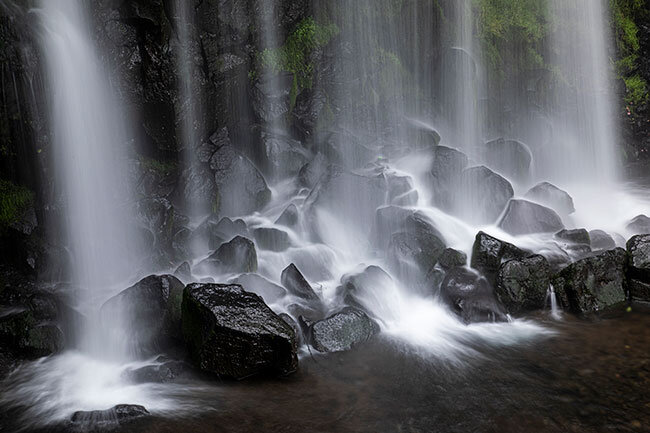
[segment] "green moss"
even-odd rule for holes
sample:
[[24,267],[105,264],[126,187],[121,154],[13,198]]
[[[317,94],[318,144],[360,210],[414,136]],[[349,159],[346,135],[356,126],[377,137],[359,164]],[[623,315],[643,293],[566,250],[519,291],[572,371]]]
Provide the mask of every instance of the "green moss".
[[283,46],[271,49],[266,49],[259,54],[258,59],[261,66],[270,70],[275,73],[283,71],[293,73],[296,90],[294,100],[300,90],[312,87],[314,67],[310,59],[311,54],[315,49],[325,46],[335,36],[339,33],[339,28],[334,24],[319,24],[311,16],[301,21],[287,39]]
[[23,213],[33,202],[33,195],[31,191],[24,187],[15,185],[8,181],[0,180],[0,231],[11,224],[17,222],[21,217]]
[[484,49],[488,66],[494,71],[499,72],[503,71],[503,54],[512,51],[516,51],[518,55],[514,55],[518,63],[516,67],[520,70],[529,70],[544,66],[544,60],[540,51],[541,43],[548,33],[550,24],[549,12],[547,2],[543,0],[474,0],[474,5],[478,34]]
[[625,100],[630,106],[635,107],[647,101],[648,97],[648,84],[643,78],[638,75],[633,76],[624,78],[626,89],[626,96]]

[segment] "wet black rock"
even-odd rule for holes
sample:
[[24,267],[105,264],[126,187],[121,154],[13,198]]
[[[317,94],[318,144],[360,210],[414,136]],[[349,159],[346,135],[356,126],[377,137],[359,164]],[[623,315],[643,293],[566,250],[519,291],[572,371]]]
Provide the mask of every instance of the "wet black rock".
[[210,161],[210,167],[214,172],[215,180],[219,193],[219,201],[214,212],[224,216],[236,216],[249,214],[264,207],[270,201],[271,193],[263,176],[250,160],[237,152],[231,144],[225,144],[215,152]]
[[525,181],[530,176],[530,168],[532,160],[532,155],[530,149],[524,144],[515,140],[505,140],[501,138],[486,143],[484,155],[486,163],[493,169],[517,181]]
[[262,133],[262,148],[265,152],[266,162],[268,165],[268,171],[276,178],[281,178],[289,176],[295,176],[309,160],[309,154],[300,142],[287,137],[266,133]]
[[650,302],[650,234],[633,236],[627,243],[628,263],[628,278],[630,295],[633,300]]
[[618,248],[613,250],[606,251],[594,256],[583,259],[571,264],[553,277],[552,282],[558,297],[564,308],[582,315],[589,315],[611,311],[625,304],[626,300],[626,268],[627,258],[625,250]]
[[471,222],[485,224],[494,223],[515,193],[512,186],[508,180],[484,166],[474,166],[466,169],[462,172],[460,182],[460,189],[457,193],[462,195],[460,198],[463,204],[457,211],[461,216]]
[[362,308],[363,303],[363,299],[373,298],[375,294],[384,290],[389,287],[393,282],[391,277],[380,267],[374,265],[366,267],[361,273],[353,273],[345,275],[341,278],[341,286],[337,289],[337,293],[345,304],[359,308]]
[[385,251],[390,241],[392,234],[405,230],[406,222],[409,217],[416,213],[412,210],[401,207],[391,205],[379,207],[376,211],[371,234],[371,240],[373,245],[380,251]]
[[529,199],[553,209],[561,215],[565,216],[574,213],[575,209],[572,197],[565,191],[548,182],[541,182],[533,187],[526,193],[525,197]]
[[278,316],[283,320],[293,329],[296,339],[297,346],[301,346],[305,341],[302,328],[299,324],[293,317],[286,313],[282,313]]
[[70,419],[73,424],[94,424],[115,423],[119,423],[133,419],[147,416],[150,414],[144,406],[127,404],[120,404],[122,405],[117,405],[110,409],[105,410],[83,411],[74,412]]
[[589,233],[589,237],[591,241],[591,246],[592,250],[596,251],[603,250],[607,250],[616,248],[616,242],[612,236],[602,230],[590,230]]
[[296,336],[292,328],[269,308],[258,295],[244,291],[241,286],[235,285],[205,284],[189,284],[183,292],[183,334],[192,359],[198,368],[204,371],[236,379],[240,379],[259,374],[286,375],[295,372],[298,367]]
[[181,304],[184,284],[172,275],[152,275],[145,278],[106,301],[101,307],[100,314],[103,326],[110,330],[119,324],[121,329],[127,330],[128,334],[119,337],[134,353],[147,354],[153,353],[169,344],[172,340],[180,338]]
[[337,352],[350,350],[355,347],[368,341],[379,332],[379,326],[364,312],[358,309],[350,307],[347,307],[342,310],[322,320],[315,322],[311,327],[311,343],[315,349],[321,352]]
[[530,253],[507,242],[502,241],[483,232],[479,232],[476,236],[472,251],[471,263],[471,267],[482,273],[490,282],[494,284],[496,280],[496,276],[501,264],[509,260],[527,257]]
[[525,200],[517,199],[511,199],[503,215],[498,223],[498,227],[510,234],[515,235],[556,232],[564,228],[563,222],[557,213],[551,209]]
[[241,236],[237,236],[230,241],[223,244],[211,255],[196,266],[197,273],[245,273],[256,272],[258,267],[257,256],[254,243],[250,240]]
[[439,257],[438,262],[443,269],[449,269],[460,266],[467,266],[467,256],[464,252],[456,250],[452,248],[446,248]]
[[267,304],[270,304],[276,302],[282,298],[287,294],[286,290],[282,287],[257,274],[251,273],[243,274],[230,281],[230,283],[241,285],[246,290],[262,297]]
[[629,231],[634,234],[646,234],[650,233],[650,218],[645,215],[638,215],[630,221],[626,228]]
[[467,268],[458,267],[448,271],[440,287],[440,298],[447,306],[467,324],[481,322],[507,321],[507,317],[503,308],[498,302],[491,286],[487,280],[475,271]]
[[274,228],[258,228],[253,230],[253,235],[260,249],[278,252],[287,250],[291,246],[288,234],[285,231]]
[[308,301],[315,301],[320,300],[318,296],[299,270],[293,263],[283,270],[281,276],[281,282],[290,294]]
[[283,225],[287,227],[292,228],[296,226],[299,220],[299,213],[298,209],[295,204],[289,204],[275,222],[276,224]]
[[591,245],[591,239],[589,233],[586,229],[573,229],[569,230],[565,229],[560,231],[555,234],[555,238],[574,244]]
[[300,169],[297,180],[299,186],[312,189],[317,184],[322,177],[332,170],[332,167],[325,156],[319,152],[311,161],[307,163]]
[[505,262],[500,268],[497,277],[495,288],[495,295],[510,314],[518,314],[544,308],[548,290],[550,286],[551,270],[548,262],[542,255],[535,255],[522,259],[515,259]]

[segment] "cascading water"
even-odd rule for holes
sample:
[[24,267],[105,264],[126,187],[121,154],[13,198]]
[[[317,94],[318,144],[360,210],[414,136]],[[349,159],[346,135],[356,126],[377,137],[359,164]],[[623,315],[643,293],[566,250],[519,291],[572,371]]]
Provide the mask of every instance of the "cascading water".
[[[125,136],[118,110],[108,87],[108,81],[93,46],[84,3],[74,0],[46,0],[38,11],[44,26],[43,44],[51,92],[50,105],[53,145],[55,149],[56,185],[65,205],[65,231],[74,263],[73,270],[73,281],[80,287],[81,303],[86,308],[97,308],[110,293],[112,284],[119,283],[132,276],[138,250],[136,239],[129,223],[130,192],[125,180]],[[98,341],[98,321],[94,320],[82,332],[85,348],[100,352],[106,349],[105,342]]]

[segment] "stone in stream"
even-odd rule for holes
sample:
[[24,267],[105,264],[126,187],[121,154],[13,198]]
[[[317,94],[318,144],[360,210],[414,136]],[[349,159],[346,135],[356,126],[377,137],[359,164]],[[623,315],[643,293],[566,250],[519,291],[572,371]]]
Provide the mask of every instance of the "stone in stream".
[[320,151],[312,160],[304,165],[300,170],[297,177],[298,185],[310,189],[317,185],[317,184],[321,178],[332,170],[332,167],[327,160],[327,158]]
[[457,267],[448,271],[440,287],[440,299],[466,324],[481,322],[507,321],[507,317],[503,308],[498,302],[488,281],[475,271],[467,268]]
[[121,336],[125,341],[129,348],[138,353],[150,354],[155,352],[166,345],[172,340],[180,338],[181,303],[184,284],[173,275],[152,275],[145,278],[106,301],[100,309],[100,315],[103,325],[108,328],[112,328],[115,323],[122,324],[121,328],[128,330],[126,335]]
[[286,296],[287,292],[284,288],[273,283],[260,275],[252,273],[246,273],[248,274],[243,274],[229,281],[231,283],[240,285],[248,291],[252,292],[262,297],[267,304],[271,304],[276,302]]
[[616,248],[616,242],[612,236],[602,230],[590,230],[589,233],[589,237],[591,241],[591,247],[593,251],[607,250]]
[[351,307],[347,307],[342,310],[322,320],[315,322],[311,327],[311,343],[315,349],[321,352],[337,352],[350,350],[355,347],[366,342],[379,332],[379,326],[364,312],[358,309]]
[[526,193],[525,198],[526,198],[553,209],[561,215],[566,216],[575,212],[575,209],[572,197],[565,191],[548,182],[541,182],[533,187]]
[[264,207],[271,200],[271,193],[263,176],[248,158],[238,153],[230,143],[225,143],[211,156],[210,166],[214,173],[215,182],[219,192],[219,199],[214,212],[225,216],[232,216],[247,215]]
[[488,166],[497,171],[517,181],[524,181],[529,178],[532,159],[532,154],[527,145],[515,140],[505,140],[502,138],[485,143],[485,149],[484,156]]
[[243,273],[256,272],[258,264],[257,261],[257,254],[253,242],[248,239],[241,236],[237,236],[229,242],[223,244],[211,255],[196,266],[196,270],[200,273]]
[[626,227],[628,231],[634,234],[650,234],[650,218],[645,215],[638,215],[630,221]]
[[253,230],[253,235],[259,247],[264,250],[279,252],[287,250],[290,246],[290,242],[288,234],[284,231],[274,228],[258,228]]
[[468,157],[463,153],[456,149],[443,146],[435,146],[433,153],[433,158],[430,171],[432,180],[432,188],[434,195],[433,199],[436,205],[441,208],[447,210],[451,209],[454,197],[457,193],[456,189],[460,181],[461,172],[468,166]]
[[549,233],[556,232],[563,229],[564,225],[561,219],[557,213],[551,209],[525,200],[517,199],[513,199],[509,201],[505,211],[498,223],[498,227],[512,235],[521,235],[539,233]]
[[141,417],[148,416],[150,413],[143,405],[121,404],[106,410],[82,411],[74,412],[70,419],[73,424],[92,424],[115,423],[119,423]]
[[569,230],[565,229],[560,231],[555,234],[555,238],[574,244],[591,245],[591,241],[589,233],[586,229],[575,229]]
[[283,225],[287,227],[292,228],[296,226],[299,220],[299,212],[295,204],[291,203],[293,204],[288,205],[282,213],[278,218],[275,223],[279,225]]
[[204,284],[196,283],[185,287],[182,306],[183,318],[182,323],[183,333],[191,358],[198,368],[204,371],[236,379],[242,379],[257,374],[287,375],[296,371],[298,367],[296,336],[292,327],[270,309],[258,295],[244,291],[240,285]]
[[627,243],[628,265],[628,280],[630,296],[633,300],[640,301],[650,302],[650,234],[633,236]]
[[473,223],[482,224],[489,224],[495,222],[514,194],[513,188],[508,180],[484,166],[475,166],[463,170],[460,180],[460,190],[456,193],[461,194],[460,200],[462,204],[457,210],[462,217]]
[[317,301],[320,299],[313,289],[296,266],[292,263],[283,270],[281,276],[281,282],[290,294],[302,299],[309,301]]
[[456,250],[452,248],[446,248],[439,257],[438,262],[443,269],[450,269],[456,267],[461,267],[467,265],[467,256],[464,252]]
[[479,232],[476,236],[472,250],[471,267],[477,270],[485,276],[492,285],[496,282],[496,276],[501,264],[509,260],[527,257],[531,253],[506,242],[498,239],[483,232]]
[[495,294],[497,298],[510,314],[517,314],[542,309],[545,305],[548,290],[550,286],[551,270],[548,262],[542,255],[534,255],[526,258],[510,260],[501,265],[497,277],[495,288]]
[[173,381],[185,371],[188,367],[184,362],[165,359],[164,357],[159,357],[159,361],[164,361],[158,364],[148,365],[135,369],[128,369],[122,376],[126,379],[135,384],[150,383],[165,383]]
[[192,278],[191,268],[189,263],[187,261],[180,264],[174,272],[174,276],[183,281],[189,282]]
[[362,308],[362,303],[360,300],[366,295],[376,293],[384,287],[388,286],[393,283],[392,279],[382,268],[372,265],[367,267],[361,272],[344,275],[341,279],[341,284],[337,291],[338,296],[343,300],[346,305]]
[[571,264],[553,277],[552,282],[559,300],[564,308],[584,316],[612,311],[625,304],[627,298],[625,289],[626,283],[626,268],[627,260],[626,251],[621,248],[602,252],[597,255],[583,259]]

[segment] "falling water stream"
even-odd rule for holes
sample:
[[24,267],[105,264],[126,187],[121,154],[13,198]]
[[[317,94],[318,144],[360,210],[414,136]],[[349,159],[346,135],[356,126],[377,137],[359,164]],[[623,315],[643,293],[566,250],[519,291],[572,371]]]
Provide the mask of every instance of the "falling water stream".
[[[483,59],[475,39],[471,2],[458,0],[448,32],[453,42],[444,55],[445,63],[440,80],[443,105],[452,108],[439,117],[411,91],[425,80],[426,60],[418,58],[431,41],[399,41],[403,26],[428,22],[429,16],[390,21],[390,26],[379,17],[350,5],[340,37],[364,55],[354,60],[341,55],[335,61],[344,73],[335,95],[352,114],[338,125],[338,136],[316,138],[313,153],[337,151],[347,171],[333,180],[326,192],[300,188],[283,173],[273,173],[273,199],[261,212],[241,216],[250,228],[278,228],[288,233],[290,247],[282,251],[258,249],[259,275],[279,285],[281,269],[294,262],[316,290],[329,312],[343,305],[337,293],[343,276],[376,264],[389,272],[366,283],[357,300],[379,322],[383,338],[424,361],[433,360],[462,369],[480,357],[482,347],[505,348],[557,335],[552,326],[528,318],[502,323],[463,324],[437,297],[424,288],[420,277],[407,266],[394,266],[385,248],[373,245],[379,235],[373,225],[377,209],[390,206],[417,212],[438,229],[447,245],[471,255],[472,242],[479,229],[528,249],[554,251],[559,249],[551,234],[513,236],[496,227],[496,219],[474,211],[478,185],[468,184],[444,210],[430,184],[431,154],[409,142],[413,125],[430,132],[439,129],[443,145],[464,150],[472,167],[487,164],[480,147],[492,137],[486,137],[479,101],[482,97]],[[129,186],[124,184],[124,151],[120,115],[89,32],[84,2],[77,0],[45,0],[35,12],[43,22],[43,45],[49,77],[53,136],[57,152],[58,188],[66,201],[66,230],[75,262],[75,283],[83,289],[84,308],[97,308],[122,284],[137,277],[130,253],[139,251],[130,232]],[[616,138],[608,62],[605,1],[590,0],[551,0],[551,12],[567,21],[551,43],[558,69],[571,91],[556,95],[548,142],[541,148],[531,147],[533,176],[521,180],[500,172],[513,183],[515,197],[522,197],[530,187],[541,181],[552,181],[574,196],[576,213],[563,219],[566,226],[601,229],[625,235],[624,222],[648,209],[648,202],[623,188],[617,181]],[[15,394],[2,396],[0,403],[20,402],[28,406],[25,425],[64,421],[76,410],[104,409],[120,403],[142,404],[154,413],[180,417],[203,411],[206,395],[227,399],[227,391],[201,381],[178,384],[133,384],[122,378],[126,369],[157,362],[140,359],[107,347],[95,325],[87,325],[83,349],[22,366],[8,380]],[[181,129],[184,143],[197,143],[201,138],[195,124],[202,108],[191,79],[192,60],[181,57],[182,89],[186,103]],[[277,46],[276,10],[270,6],[261,19],[268,45]],[[299,210],[299,222],[289,229],[276,221],[290,204]],[[178,29],[181,52],[187,56],[191,27],[181,24]],[[275,312],[285,312],[297,300],[289,296],[269,304]],[[373,62],[391,62],[394,70],[381,77],[372,74]],[[285,136],[282,120],[269,118],[264,130]],[[190,23],[187,2],[177,1],[179,23]],[[235,274],[194,276],[226,282],[239,276]],[[560,319],[552,286],[548,293],[553,318]],[[355,101],[370,100],[371,113],[355,111]],[[187,168],[193,164],[192,146],[186,145],[183,160]],[[384,100],[368,89],[382,85],[388,90]],[[406,79],[400,70],[410,65],[419,71]],[[353,137],[363,137],[361,149],[347,145]],[[271,93],[278,93],[278,77],[270,77]],[[201,251],[192,264],[200,263],[207,252]],[[403,185],[397,193],[390,193],[390,185]],[[435,85],[427,84],[428,92],[441,92]],[[201,209],[201,203],[190,203],[192,209]],[[302,348],[303,359],[309,356],[308,348]],[[423,34],[434,34],[424,25]],[[437,10],[425,9],[433,17]],[[357,82],[363,76],[369,83]]]

